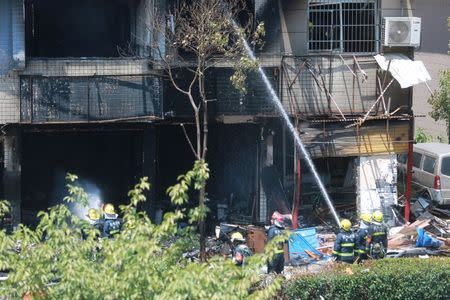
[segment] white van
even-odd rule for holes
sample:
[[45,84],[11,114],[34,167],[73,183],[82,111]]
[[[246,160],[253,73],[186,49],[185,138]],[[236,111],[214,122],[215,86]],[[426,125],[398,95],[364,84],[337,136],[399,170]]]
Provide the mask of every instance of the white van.
[[[450,144],[432,143],[419,143],[414,145],[413,152],[413,162],[412,185],[414,195],[419,195],[430,200],[439,205],[450,205]],[[402,175],[406,174],[406,164],[407,156],[406,154],[400,155],[398,161],[399,171]]]

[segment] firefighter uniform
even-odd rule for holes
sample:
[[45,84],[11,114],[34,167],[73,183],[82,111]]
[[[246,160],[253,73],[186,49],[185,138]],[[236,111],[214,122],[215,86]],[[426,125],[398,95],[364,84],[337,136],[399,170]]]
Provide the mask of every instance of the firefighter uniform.
[[333,256],[337,258],[335,260],[348,263],[353,263],[354,259],[354,250],[355,246],[356,238],[355,234],[351,232],[351,225],[350,221],[345,219],[341,221],[341,231],[337,234],[333,252]]
[[122,225],[122,223],[115,211],[114,206],[111,204],[106,204],[104,208],[104,219],[102,237],[105,238],[110,238],[119,233],[121,229]]
[[[278,243],[276,246],[275,253],[272,258],[268,263],[268,273],[274,272],[278,274],[283,273],[285,261],[284,256],[284,243]],[[272,215],[271,220],[272,225],[268,228],[267,235],[269,241],[278,236],[283,234],[284,226],[284,218],[279,212],[275,211]]]
[[[271,260],[268,264],[268,273],[270,273],[274,272],[278,274],[280,274],[284,269],[284,262],[285,264],[284,255],[284,244],[279,242],[276,246],[275,253],[272,258]],[[273,238],[282,234],[283,230],[284,229],[275,225],[271,225],[269,229],[267,234],[268,238],[269,241],[273,239]]]
[[368,228],[370,225],[371,219],[371,215],[368,213],[363,213],[360,218],[360,226],[358,232],[356,233],[355,254],[355,258],[358,258],[358,261],[362,261],[367,259],[368,248],[367,245]]
[[368,247],[370,256],[374,259],[379,259],[384,257],[388,246],[388,232],[387,228],[384,224],[377,222],[373,222],[368,229]]
[[367,255],[368,251],[367,244],[368,228],[360,228],[357,233],[356,235],[355,252],[355,257],[359,257],[360,262],[361,261],[367,259]]

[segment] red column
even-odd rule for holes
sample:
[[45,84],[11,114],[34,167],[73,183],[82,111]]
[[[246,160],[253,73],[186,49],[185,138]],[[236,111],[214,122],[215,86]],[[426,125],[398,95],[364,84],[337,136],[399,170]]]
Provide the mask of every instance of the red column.
[[409,222],[410,218],[410,208],[412,189],[412,177],[413,155],[413,133],[412,135],[413,129],[413,121],[411,120],[410,122],[408,150],[407,166],[406,177],[406,183],[405,200],[406,198],[404,214],[405,222]]

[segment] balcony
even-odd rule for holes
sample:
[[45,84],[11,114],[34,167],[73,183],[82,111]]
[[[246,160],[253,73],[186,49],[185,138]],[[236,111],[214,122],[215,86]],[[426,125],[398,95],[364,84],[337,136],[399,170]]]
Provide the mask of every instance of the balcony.
[[161,79],[153,75],[79,76],[60,76],[48,77],[36,75],[25,75],[20,77],[20,115],[21,123],[43,124],[48,123],[77,123],[125,121],[149,121],[162,118],[162,87]]

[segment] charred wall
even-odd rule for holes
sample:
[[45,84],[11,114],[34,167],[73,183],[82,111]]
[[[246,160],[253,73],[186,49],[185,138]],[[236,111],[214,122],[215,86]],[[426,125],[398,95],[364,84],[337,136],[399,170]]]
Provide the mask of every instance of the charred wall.
[[21,121],[26,123],[79,122],[114,120],[136,120],[161,119],[163,112],[163,104],[162,81],[158,74],[150,72],[147,61],[142,59],[122,59],[118,60],[96,59],[85,60],[71,59],[52,60],[46,59],[34,59],[29,61],[28,66],[20,78],[20,99]]
[[128,0],[81,0],[77,1],[45,0],[26,1],[26,27],[27,55],[34,57],[116,57],[120,56],[120,49],[126,49],[132,42],[132,30],[135,26],[136,1]]
[[[150,163],[146,163],[144,170],[144,130],[117,128],[115,130],[110,127],[104,131],[82,128],[64,130],[60,128],[56,131],[38,131],[30,129],[24,132],[22,139],[23,143],[22,158],[22,220],[27,224],[32,224],[36,221],[35,216],[38,211],[61,202],[66,193],[64,177],[68,172],[79,176],[81,184],[88,187],[87,193],[94,189],[98,190],[103,201],[115,204],[122,204],[127,202],[127,192],[142,176],[152,174],[147,169],[152,167]],[[146,147],[151,148],[148,142]]]
[[[230,209],[237,215],[251,216],[253,202],[256,198],[258,143],[259,125],[253,124],[238,124],[234,125],[212,124],[209,129],[209,136],[207,160],[211,171],[211,177],[207,184],[207,190],[209,202],[209,207],[213,210],[208,218],[215,218],[216,206],[219,203],[229,204]],[[181,127],[176,125],[159,125],[157,129],[158,135],[156,180],[157,198],[156,209],[169,210],[173,208],[166,193],[167,188],[175,183],[177,176],[185,173],[192,168],[195,158],[190,149]],[[194,140],[194,126],[185,124],[188,135]],[[190,207],[198,204],[195,194],[191,194]]]

